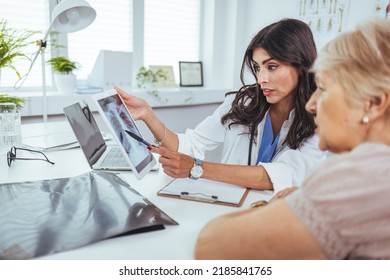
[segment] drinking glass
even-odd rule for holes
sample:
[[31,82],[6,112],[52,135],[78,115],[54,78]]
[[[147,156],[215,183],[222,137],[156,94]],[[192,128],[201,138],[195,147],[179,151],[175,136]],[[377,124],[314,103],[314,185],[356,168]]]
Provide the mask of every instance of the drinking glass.
[[0,103],[0,153],[9,150],[13,146],[21,146],[22,142],[21,129],[21,118],[20,113],[15,104],[6,102],[4,103]]

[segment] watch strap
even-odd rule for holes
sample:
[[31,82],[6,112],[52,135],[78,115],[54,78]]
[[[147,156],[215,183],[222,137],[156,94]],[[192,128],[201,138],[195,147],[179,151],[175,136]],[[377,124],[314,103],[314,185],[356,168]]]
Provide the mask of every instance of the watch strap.
[[199,166],[203,166],[203,163],[200,159],[194,158],[195,164]]

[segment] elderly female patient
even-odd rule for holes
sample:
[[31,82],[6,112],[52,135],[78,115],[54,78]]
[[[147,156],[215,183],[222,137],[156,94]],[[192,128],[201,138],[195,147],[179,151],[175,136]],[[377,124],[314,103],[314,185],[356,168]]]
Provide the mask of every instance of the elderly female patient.
[[195,251],[195,257],[201,259],[390,259],[390,163],[390,21],[378,20],[361,25],[354,31],[342,34],[323,48],[314,66],[318,88],[307,104],[305,108],[315,116],[320,149],[338,153],[316,168],[305,180],[302,187],[283,199],[277,200],[262,208],[244,210],[218,218],[207,225],[200,234]]

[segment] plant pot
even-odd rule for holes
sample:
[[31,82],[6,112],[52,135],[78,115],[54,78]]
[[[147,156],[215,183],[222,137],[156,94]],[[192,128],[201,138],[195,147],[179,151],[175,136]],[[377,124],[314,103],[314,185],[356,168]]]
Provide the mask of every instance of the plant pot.
[[148,93],[157,93],[158,91],[158,89],[156,83],[151,82],[147,82],[145,83],[140,87]]
[[76,87],[76,75],[72,74],[60,74],[56,73],[58,74],[54,74],[54,78],[57,89],[59,93],[64,94],[73,94]]

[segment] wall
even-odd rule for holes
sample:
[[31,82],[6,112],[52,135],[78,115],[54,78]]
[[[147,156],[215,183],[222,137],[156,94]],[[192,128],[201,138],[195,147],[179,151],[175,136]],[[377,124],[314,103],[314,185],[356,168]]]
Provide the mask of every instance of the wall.
[[[236,39],[235,41],[236,47],[234,55],[236,61],[230,66],[234,69],[232,73],[233,77],[227,77],[227,80],[231,78],[234,82],[233,87],[239,87],[241,84],[238,78],[243,56],[247,45],[253,36],[262,28],[271,23],[286,17],[299,18],[299,0],[246,0],[244,1],[238,1],[238,8],[236,11],[237,24]],[[385,0],[349,0],[349,15],[346,19],[344,31],[353,29],[357,23],[373,18],[377,15],[375,8],[378,3],[385,4]],[[327,42],[332,39],[335,35],[330,36],[315,36],[317,47],[319,49]],[[380,17],[384,16],[383,8]]]
[[231,78],[234,74],[234,69],[232,66],[235,62],[234,55],[236,47],[235,42],[237,35],[237,10],[238,4],[237,0],[202,0],[201,39],[200,60],[203,61],[204,83],[207,87],[216,88],[231,88],[233,84]]

